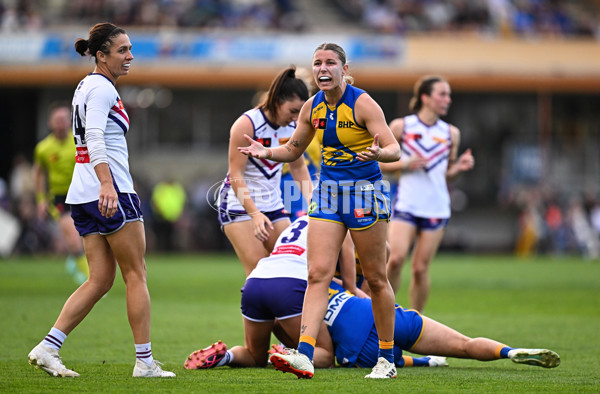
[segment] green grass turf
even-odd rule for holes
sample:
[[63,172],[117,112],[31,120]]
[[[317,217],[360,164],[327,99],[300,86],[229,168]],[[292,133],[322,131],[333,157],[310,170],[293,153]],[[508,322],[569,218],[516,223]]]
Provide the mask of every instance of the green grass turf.
[[[338,368],[318,371],[312,380],[297,380],[295,376],[278,372],[271,367],[264,369],[233,369],[225,367],[208,370],[188,371],[183,368],[183,362],[189,353],[220,339],[230,346],[243,343],[242,321],[239,310],[240,288],[244,279],[241,265],[232,254],[186,256],[147,256],[148,280],[152,301],[152,339],[154,356],[177,374],[175,379],[133,379],[134,346],[125,311],[125,288],[119,274],[112,290],[96,306],[85,320],[69,336],[60,352],[65,364],[82,375],[77,379],[53,378],[27,364],[27,354],[46,334],[54,322],[64,302],[75,287],[64,268],[64,259],[51,257],[26,257],[0,261],[0,392],[7,392],[298,392],[479,392],[600,392],[600,264],[573,258],[554,259],[540,258],[524,260],[506,256],[439,255],[431,266],[432,289],[426,314],[470,336],[487,336],[516,347],[547,347],[561,354],[562,365],[550,370],[513,363],[507,360],[489,362],[449,359],[450,368],[410,368],[399,370],[398,378],[391,381],[370,381],[363,378],[367,370]],[[409,271],[407,267],[397,302],[405,305]]]

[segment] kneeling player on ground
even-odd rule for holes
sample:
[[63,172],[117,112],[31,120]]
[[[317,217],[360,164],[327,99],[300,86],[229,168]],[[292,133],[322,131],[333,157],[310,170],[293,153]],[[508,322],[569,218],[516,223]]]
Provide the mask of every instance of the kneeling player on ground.
[[[300,329],[303,299],[307,283],[306,252],[306,228],[308,224],[308,218],[304,216],[299,218],[281,233],[270,256],[260,260],[255,268],[248,276],[242,290],[241,307],[244,325],[245,346],[236,346],[229,350],[225,344],[220,341],[206,348],[193,352],[184,363],[185,369],[202,369],[225,365],[241,367],[263,367],[267,365],[271,334],[274,330],[276,335],[286,346],[293,347],[298,345],[297,339]],[[323,342],[328,339],[327,330],[324,325],[318,343],[320,350],[315,352],[315,363],[320,367],[328,367],[333,365],[333,351],[331,341]]]

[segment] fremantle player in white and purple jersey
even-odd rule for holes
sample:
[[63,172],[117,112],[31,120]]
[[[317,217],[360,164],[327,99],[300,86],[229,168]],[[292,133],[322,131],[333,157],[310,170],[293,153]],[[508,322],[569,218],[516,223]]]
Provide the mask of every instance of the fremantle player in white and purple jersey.
[[[218,207],[219,221],[225,234],[232,244],[247,276],[260,259],[269,255],[279,235],[290,223],[289,215],[285,212],[280,189],[281,172],[283,164],[272,160],[252,158],[238,152],[237,147],[248,145],[245,135],[267,146],[277,147],[286,143],[294,132],[301,107],[308,98],[308,90],[304,81],[296,76],[296,70],[293,66],[285,69],[273,80],[264,100],[259,106],[244,113],[235,121],[230,132],[228,173],[219,192]],[[312,182],[304,159],[300,158],[289,164],[293,179],[300,183],[303,197],[309,202],[312,191]]]
[[[228,350],[226,344],[220,341],[206,348],[193,352],[184,363],[185,369],[204,369],[224,365],[243,367],[263,367],[267,365],[269,345],[272,332],[289,347],[297,347],[297,339],[300,328],[303,301],[307,283],[307,257],[306,242],[308,222],[308,216],[301,216],[281,233],[270,256],[261,259],[247,278],[242,289],[241,312],[243,317],[245,346],[236,346]],[[318,365],[329,366],[333,364],[332,352],[320,350],[316,355]],[[322,348],[329,348],[331,343],[327,339],[326,327],[323,325],[319,343]]]
[[413,99],[409,102],[412,115],[394,120],[389,125],[402,148],[402,159],[394,163],[380,163],[382,171],[400,171],[396,198],[388,233],[388,240],[391,246],[391,252],[387,265],[389,281],[397,293],[401,282],[401,270],[412,246],[412,277],[409,291],[412,308],[420,311],[424,309],[430,289],[429,266],[436,253],[441,241],[450,216],[450,199],[447,187],[447,180],[455,179],[460,173],[472,169],[475,160],[468,149],[458,158],[458,150],[460,143],[460,132],[458,128],[443,121],[440,117],[446,115],[451,102],[451,91],[448,82],[437,76],[425,76],[415,83]]
[[136,359],[133,371],[133,377],[175,377],[174,373],[163,370],[153,357],[150,338],[150,298],[146,282],[145,250],[146,244],[141,208],[129,171],[128,152],[125,136],[129,129],[129,118],[115,87],[118,77],[128,74],[133,58],[131,41],[124,30],[110,23],[98,23],[90,29],[88,39],[79,38],[75,43],[75,49],[80,55],[93,57],[96,65],[94,71],[83,79],[76,88],[72,104],[73,131],[76,148],[76,162],[72,180],[65,201],[71,205],[71,214],[76,228],[82,237],[89,268],[89,278],[67,300],[58,318],[48,334],[28,355],[29,363],[53,376],[78,377],[78,373],[66,368],[59,357],[59,351],[68,334],[82,321],[101,297],[105,295],[112,286],[119,266],[126,286],[127,312],[135,343]]

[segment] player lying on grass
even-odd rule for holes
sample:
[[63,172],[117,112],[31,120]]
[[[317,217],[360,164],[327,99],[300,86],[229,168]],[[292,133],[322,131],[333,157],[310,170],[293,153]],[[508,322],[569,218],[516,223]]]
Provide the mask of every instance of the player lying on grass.
[[[251,273],[242,291],[242,313],[244,317],[245,346],[235,346],[230,350],[220,341],[206,348],[193,352],[185,362],[185,369],[202,369],[225,365],[244,367],[267,366],[270,333],[275,329],[275,335],[287,346],[294,346],[292,338],[297,338],[300,320],[299,315],[302,303],[302,285],[296,286],[289,276],[296,272],[298,277],[306,277],[306,236],[307,218],[303,216],[282,233],[271,256],[260,261],[255,271]],[[470,338],[442,324],[411,310],[407,310],[397,306],[394,338],[396,358],[395,362],[398,367],[417,366],[446,366],[445,357],[467,358],[485,361],[508,358],[515,362],[553,368],[560,364],[560,356],[551,350],[512,348],[487,338]],[[360,298],[345,290],[336,281],[330,284],[328,310],[315,347],[314,368],[332,367],[334,355],[341,366],[371,368],[377,363],[378,340],[369,298]],[[294,368],[286,359],[287,354],[297,350],[280,348],[270,357],[276,368],[303,377],[313,373],[312,365],[305,369]],[[407,350],[415,353],[439,355],[418,358],[403,356],[401,350]]]
[[[440,358],[449,357],[472,359],[488,361],[504,358],[508,358],[517,363],[522,363],[549,368],[557,367],[560,363],[560,357],[552,350],[512,348],[488,338],[470,338],[448,327],[413,310],[404,309],[397,305],[396,309],[394,339],[395,362],[398,367],[413,366],[421,366],[423,359],[402,356],[402,350],[420,354],[428,354],[440,356],[433,361],[440,364]],[[371,309],[371,299],[357,297],[347,291],[337,283],[332,282],[329,289],[329,298],[328,309],[324,320],[333,343],[337,361],[341,366],[370,368],[377,363],[378,338]],[[285,362],[285,354],[275,354],[270,358],[276,366]],[[432,366],[431,359],[428,365]]]

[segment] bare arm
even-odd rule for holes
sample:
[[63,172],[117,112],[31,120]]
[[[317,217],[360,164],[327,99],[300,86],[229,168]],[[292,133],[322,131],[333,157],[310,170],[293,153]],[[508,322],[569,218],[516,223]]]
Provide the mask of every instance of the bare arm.
[[[411,171],[425,167],[427,163],[427,160],[418,156],[414,155],[412,156],[404,156],[398,161],[390,163],[380,163],[381,170],[385,172],[406,171]],[[400,142],[404,131],[404,118],[397,118],[390,123],[390,128],[397,141]]]
[[453,180],[462,172],[472,169],[474,165],[474,157],[473,157],[470,149],[468,149],[457,159],[460,142],[460,130],[451,124],[450,129],[452,144],[448,167],[446,174],[447,180]]
[[304,159],[303,154],[300,158],[295,161],[290,163],[289,166],[290,172],[294,180],[298,183],[304,197],[309,205],[312,197],[312,192],[313,188],[312,184],[312,180]]
[[108,218],[112,217],[116,213],[118,206],[118,195],[114,187],[112,178],[109,167],[107,163],[102,162],[93,167],[100,182],[100,189],[98,205],[99,210],[102,215]]
[[365,126],[374,139],[373,143],[371,147],[367,147],[367,151],[359,153],[356,158],[361,161],[368,161],[373,160],[381,162],[394,162],[400,159],[400,148],[398,143],[387,124],[383,112],[378,104],[367,94],[363,94],[357,99],[355,107],[357,122]]
[[243,145],[238,145],[238,150],[245,155],[263,159],[267,159],[280,162],[292,162],[298,159],[306,149],[313,138],[315,133],[314,129],[310,123],[310,112],[313,100],[311,97],[303,106],[300,112],[297,128],[290,139],[285,145],[273,148],[266,148],[261,144],[248,136],[244,136],[245,140],[251,145],[247,146]]

